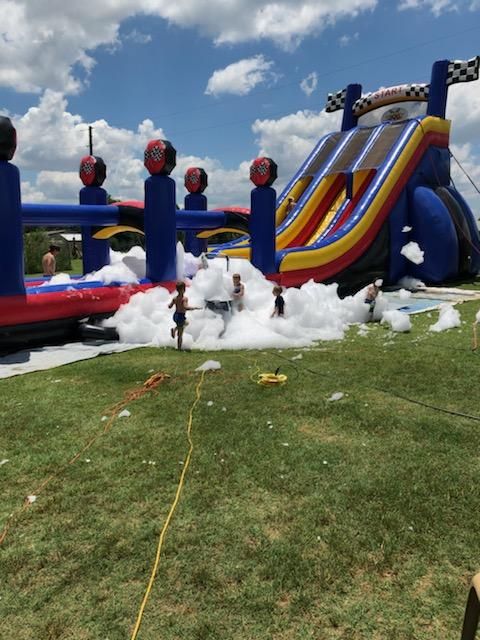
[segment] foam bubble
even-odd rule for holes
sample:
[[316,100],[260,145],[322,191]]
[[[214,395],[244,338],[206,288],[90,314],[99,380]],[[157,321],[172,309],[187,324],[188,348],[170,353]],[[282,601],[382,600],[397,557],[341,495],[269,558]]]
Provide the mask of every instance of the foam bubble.
[[419,246],[416,242],[411,241],[402,247],[400,253],[406,257],[409,260],[415,264],[420,264],[424,262],[424,251],[421,250]]
[[382,317],[382,322],[388,323],[394,332],[407,332],[411,330],[411,322],[410,317],[406,314],[398,310],[385,310]]
[[435,332],[440,332],[452,328],[459,327],[461,324],[460,313],[449,303],[443,303],[439,309],[439,317],[438,321],[434,324],[430,326],[429,330]]

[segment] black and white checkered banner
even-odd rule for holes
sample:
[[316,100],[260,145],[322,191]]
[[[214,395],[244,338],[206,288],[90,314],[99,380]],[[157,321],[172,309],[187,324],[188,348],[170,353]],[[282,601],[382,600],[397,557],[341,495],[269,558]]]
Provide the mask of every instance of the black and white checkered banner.
[[346,93],[346,89],[333,93],[328,93],[327,100],[325,110],[327,112],[334,112],[338,110],[344,109]]
[[400,101],[428,101],[430,86],[429,84],[423,84],[413,83],[382,89],[376,92],[370,93],[363,96],[356,101],[353,106],[353,111],[354,115],[359,116],[380,106],[391,104]]
[[429,97],[430,85],[428,84],[409,84],[411,85],[406,85],[405,96],[416,100],[423,101],[428,101]]
[[480,56],[475,57],[466,61],[457,60],[451,61],[448,66],[447,78],[446,82],[447,86],[456,83],[473,81],[479,79],[479,68]]

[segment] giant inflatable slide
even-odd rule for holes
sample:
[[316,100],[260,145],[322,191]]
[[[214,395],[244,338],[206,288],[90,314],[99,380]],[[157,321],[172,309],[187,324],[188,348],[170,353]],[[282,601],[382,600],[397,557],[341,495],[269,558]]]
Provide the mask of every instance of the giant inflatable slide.
[[[474,215],[451,181],[449,142],[450,123],[445,117],[448,85],[478,79],[478,57],[468,61],[441,61],[434,64],[431,84],[415,84],[395,86],[364,95],[359,85],[352,85],[328,98],[327,111],[344,110],[342,129],[322,138],[278,198],[276,216],[276,280],[285,285],[299,285],[311,278],[324,282],[335,281],[353,288],[379,276],[389,283],[395,283],[404,276],[412,276],[429,283],[437,283],[478,273],[480,265],[480,240]],[[215,247],[214,251],[230,256],[249,257],[249,239],[245,238]],[[414,241],[424,253],[423,263],[414,264],[402,252],[402,247]],[[289,197],[297,204],[287,214]]]

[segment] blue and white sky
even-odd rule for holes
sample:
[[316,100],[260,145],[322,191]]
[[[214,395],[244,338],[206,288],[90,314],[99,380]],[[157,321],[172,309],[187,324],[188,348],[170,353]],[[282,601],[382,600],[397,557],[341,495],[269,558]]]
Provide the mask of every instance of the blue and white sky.
[[[286,182],[322,135],[339,127],[340,114],[324,113],[326,93],[344,88],[349,82],[360,82],[365,92],[405,82],[429,82],[432,63],[438,59],[468,59],[480,53],[480,0],[275,0],[82,0],[0,0],[0,112],[11,117],[18,131],[18,150],[14,160],[21,170],[24,201],[75,201],[79,187],[78,160],[87,153],[89,123],[94,126],[94,153],[103,157],[108,167],[107,189],[114,197],[143,198],[143,149],[150,138],[168,138],[177,149],[177,167],[172,175],[179,181],[178,202],[183,202],[183,176],[187,166],[203,166],[209,175],[209,204],[249,204],[248,168],[253,157],[267,154],[279,164],[278,189]],[[451,87],[447,114],[452,120],[452,149],[480,187],[480,81]],[[458,171],[453,174],[476,213],[480,213],[475,190]]]

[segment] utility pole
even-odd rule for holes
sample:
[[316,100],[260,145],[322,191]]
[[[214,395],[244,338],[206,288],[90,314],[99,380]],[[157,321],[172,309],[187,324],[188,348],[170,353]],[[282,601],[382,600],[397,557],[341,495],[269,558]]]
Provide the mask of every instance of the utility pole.
[[89,126],[89,153],[92,157],[93,153],[93,128],[90,124]]

